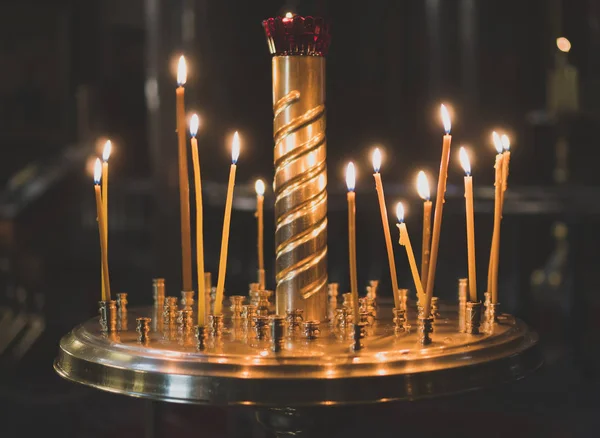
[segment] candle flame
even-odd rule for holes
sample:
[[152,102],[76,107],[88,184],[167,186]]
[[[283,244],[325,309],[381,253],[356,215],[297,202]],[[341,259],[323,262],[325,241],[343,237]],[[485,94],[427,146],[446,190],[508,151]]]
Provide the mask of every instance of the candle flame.
[[502,142],[500,137],[496,131],[494,131],[493,130],[492,135],[493,142],[498,154],[501,154],[503,150],[503,147]]
[[375,148],[375,149],[372,155],[372,160],[374,171],[375,173],[379,173],[379,171],[381,167],[382,157],[379,148]]
[[396,208],[396,215],[399,223],[403,223],[404,221],[404,208],[402,202],[398,202]]
[[459,157],[461,165],[465,172],[468,177],[471,173],[471,166],[469,157],[467,152],[465,148],[461,146],[459,150]]
[[94,167],[94,182],[95,184],[99,184],[102,176],[102,164],[99,158],[97,158]]
[[239,133],[236,131],[234,134],[232,142],[232,164],[236,164],[238,160],[240,152],[240,142]]
[[285,18],[290,19],[294,18],[293,17],[293,13],[292,12],[288,12],[285,14]]
[[420,197],[424,200],[429,201],[430,199],[430,188],[429,184],[428,179],[424,171],[419,171],[417,178],[417,191]]
[[102,155],[102,160],[105,162],[107,162],[111,154],[112,148],[112,144],[110,140],[107,140],[104,146],[103,152]]
[[265,186],[264,182],[260,179],[258,179],[255,184],[255,190],[257,195],[259,196],[263,196],[265,192]]
[[200,122],[199,118],[197,114],[193,114],[190,119],[190,133],[192,137],[196,136],[198,131]]
[[567,53],[569,52],[571,48],[571,44],[569,40],[564,37],[560,37],[556,39],[556,44],[558,48],[561,52]]
[[444,104],[441,104],[440,110],[443,124],[446,134],[449,134],[451,130],[451,121],[450,116],[446,107]]
[[187,67],[185,59],[186,58],[182,55],[179,59],[178,63],[177,74],[177,82],[179,86],[184,86],[187,80]]
[[501,137],[501,141],[504,151],[506,152],[510,150],[510,141],[509,137],[505,134],[504,133]]
[[356,178],[355,169],[353,162],[349,162],[347,167],[346,174],[346,182],[348,190],[349,191],[354,191],[355,187],[355,182]]

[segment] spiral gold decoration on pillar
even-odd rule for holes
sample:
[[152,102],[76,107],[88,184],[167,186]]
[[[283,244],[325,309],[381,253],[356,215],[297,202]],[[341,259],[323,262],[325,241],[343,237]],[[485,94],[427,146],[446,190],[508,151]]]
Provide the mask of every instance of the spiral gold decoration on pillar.
[[273,74],[274,128],[274,153],[275,175],[274,180],[276,227],[276,282],[277,310],[279,314],[296,309],[303,309],[306,318],[319,320],[325,318],[327,290],[327,219],[325,109],[324,102],[325,58],[312,56],[275,56],[272,61]]

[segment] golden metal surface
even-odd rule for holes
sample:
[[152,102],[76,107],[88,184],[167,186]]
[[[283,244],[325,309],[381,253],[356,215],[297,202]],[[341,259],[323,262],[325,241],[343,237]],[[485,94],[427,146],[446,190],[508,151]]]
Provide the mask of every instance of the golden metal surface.
[[325,109],[325,61],[324,57],[302,56],[274,56],[272,60],[274,116],[274,153],[275,175],[274,179],[276,226],[276,296],[278,315],[291,310],[302,309],[306,320],[324,320],[326,316],[327,286],[327,219]]
[[[391,304],[379,308],[380,319],[368,329],[360,351],[353,351],[353,332],[351,326],[344,332],[321,323],[319,337],[309,340],[302,336],[288,337],[281,345],[281,351],[275,353],[270,339],[262,341],[246,332],[233,336],[236,322],[230,322],[227,314],[222,338],[203,337],[203,351],[198,350],[196,338],[189,342],[163,336],[163,332],[151,331],[146,346],[139,343],[135,327],[114,337],[101,333],[97,317],[75,328],[61,340],[59,354],[55,364],[56,371],[67,379],[108,391],[140,397],[186,403],[222,405],[302,406],[381,402],[395,400],[409,400],[464,391],[520,378],[541,365],[541,357],[536,346],[537,338],[523,323],[509,315],[500,315],[493,334],[471,335],[458,332],[457,307],[441,304],[431,344],[425,347],[419,344],[417,331],[397,333],[391,320]],[[153,308],[129,308],[132,318],[157,316]],[[416,328],[416,313],[409,309],[408,318]]]

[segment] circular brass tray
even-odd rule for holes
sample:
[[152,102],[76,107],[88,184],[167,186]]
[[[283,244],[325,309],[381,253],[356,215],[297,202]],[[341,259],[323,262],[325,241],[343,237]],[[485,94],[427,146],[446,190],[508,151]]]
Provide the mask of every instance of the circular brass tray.
[[[542,359],[536,344],[537,336],[521,321],[509,315],[501,314],[492,335],[472,335],[457,333],[457,307],[442,304],[432,337],[433,343],[426,347],[419,345],[412,314],[413,331],[398,335],[394,333],[390,308],[380,307],[378,311],[379,318],[364,340],[365,349],[355,352],[351,350],[352,339],[321,324],[321,337],[311,341],[298,337],[287,340],[283,352],[271,352],[269,341],[258,341],[226,318],[225,331],[220,339],[209,339],[207,351],[198,352],[193,334],[182,335],[175,330],[163,330],[156,322],[160,320],[152,308],[130,309],[120,332],[108,335],[101,333],[97,317],[77,326],[62,339],[54,368],[64,378],[107,391],[138,397],[175,402],[220,405],[251,405],[269,407],[291,407],[382,402],[396,400],[411,400],[461,392],[521,378],[541,365]],[[134,318],[148,315],[154,319],[149,345],[138,344]]]

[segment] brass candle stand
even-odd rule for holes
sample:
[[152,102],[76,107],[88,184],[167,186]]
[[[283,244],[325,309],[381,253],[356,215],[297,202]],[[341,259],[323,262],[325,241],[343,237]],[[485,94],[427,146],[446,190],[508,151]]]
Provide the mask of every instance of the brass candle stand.
[[[521,378],[541,365],[541,356],[537,346],[537,336],[519,319],[500,312],[487,295],[484,303],[467,302],[467,280],[459,280],[458,306],[432,298],[430,315],[419,310],[406,289],[397,289],[397,307],[378,292],[378,281],[370,281],[366,296],[355,303],[351,293],[340,293],[338,284],[327,282],[327,200],[325,118],[325,57],[329,43],[328,25],[320,18],[291,16],[273,18],[263,22],[272,58],[274,126],[275,258],[275,292],[264,290],[264,271],[258,283],[251,283],[247,295],[238,292],[222,303],[215,303],[216,295],[208,273],[204,291],[181,291],[181,299],[166,295],[164,278],[152,280],[153,307],[129,307],[126,293],[118,295],[119,301],[99,302],[99,315],[74,328],[61,341],[54,369],[66,379],[110,392],[156,400],[222,406],[255,406],[268,409],[292,408],[410,400],[456,393]],[[196,326],[199,299],[206,305],[207,325]],[[222,304],[223,313],[215,314],[215,304]]]
[[[180,304],[163,311],[156,306],[145,308],[129,307],[128,314],[137,324],[112,336],[98,316],[75,328],[61,340],[59,353],[54,366],[60,375],[70,380],[108,391],[157,400],[216,405],[250,405],[268,407],[288,407],[382,402],[394,400],[409,400],[460,392],[520,378],[540,366],[541,356],[536,346],[537,336],[522,322],[508,314],[499,314],[495,323],[486,322],[494,329],[479,330],[478,334],[460,333],[460,306],[439,303],[436,318],[418,316],[416,306],[410,304],[406,310],[395,310],[391,301],[378,297],[377,318],[372,324],[358,323],[329,324],[312,320],[300,322],[301,314],[292,312],[286,316],[275,314],[275,306],[269,302],[268,315],[248,311],[247,304],[241,318],[228,310],[241,304],[236,296],[234,305],[224,306],[225,315],[211,315],[209,327],[193,327],[190,321],[197,317]],[[289,321],[300,326],[298,330],[288,330]],[[180,321],[172,322],[172,316],[178,312]],[[427,325],[435,325],[433,332],[427,330]],[[403,329],[412,325],[418,329]],[[150,324],[159,319],[160,324]]]

